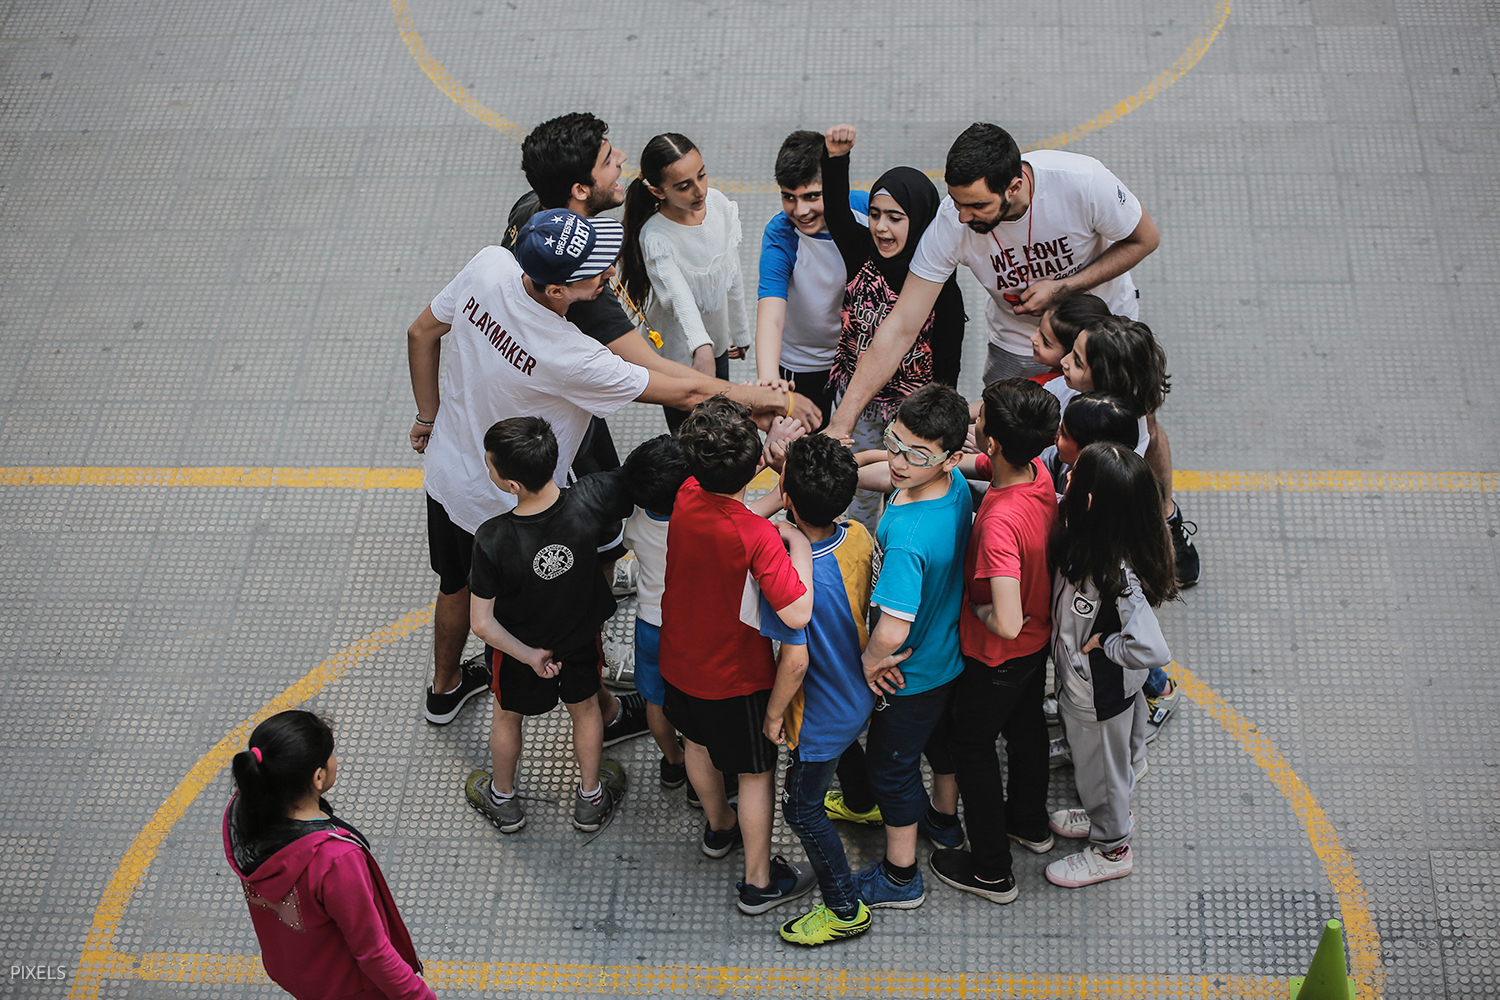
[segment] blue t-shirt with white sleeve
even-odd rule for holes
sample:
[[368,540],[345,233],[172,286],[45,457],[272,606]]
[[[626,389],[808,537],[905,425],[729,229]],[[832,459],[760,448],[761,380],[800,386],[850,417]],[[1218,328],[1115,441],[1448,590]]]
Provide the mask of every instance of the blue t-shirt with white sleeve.
[[[786,299],[787,307],[779,364],[793,371],[810,372],[827,370],[831,365],[842,328],[841,310],[846,282],[846,269],[841,254],[827,231],[810,236],[801,233],[784,212],[778,212],[765,226],[760,257],[757,297]],[[867,222],[868,192],[851,190],[849,200],[857,220]]]
[[882,561],[872,600],[884,612],[913,623],[903,648],[912,647],[913,654],[899,665],[907,685],[894,696],[918,694],[941,686],[959,675],[963,669],[959,639],[959,615],[963,608],[964,559],[972,522],[972,504],[968,484],[958,469],[952,470],[948,492],[939,498],[887,506],[877,529]]

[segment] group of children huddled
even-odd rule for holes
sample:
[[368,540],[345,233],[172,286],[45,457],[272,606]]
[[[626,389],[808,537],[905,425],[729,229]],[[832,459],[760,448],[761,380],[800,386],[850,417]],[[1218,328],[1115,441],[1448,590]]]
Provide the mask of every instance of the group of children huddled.
[[[581,774],[573,821],[580,830],[598,830],[625,788],[621,766],[601,759],[597,633],[616,606],[593,551],[611,523],[623,517],[640,566],[634,681],[646,699],[664,787],[690,782],[707,819],[699,847],[710,858],[745,850],[736,906],[756,915],[821,887],[823,904],[780,928],[785,940],[812,946],[863,933],[871,908],[915,908],[925,897],[916,851],[919,833],[940,846],[929,863],[942,882],[1004,904],[1016,898],[1009,842],[1046,854],[1057,836],[1090,840],[1089,848],[1046,867],[1050,882],[1075,887],[1130,874],[1131,794],[1145,763],[1147,673],[1171,660],[1152,609],[1178,590],[1156,481],[1136,450],[1137,419],[1118,397],[1088,390],[1070,404],[1084,419],[1060,422],[1058,396],[1033,380],[1014,376],[991,383],[973,413],[974,452],[965,451],[972,409],[954,389],[936,382],[908,394],[883,434],[884,448],[855,454],[837,440],[779,420],[764,440],[747,407],[721,397],[697,405],[677,430],[639,446],[617,471],[593,474],[564,490],[552,483],[556,440],[540,417],[513,417],[490,428],[485,447],[493,481],[520,499],[514,511],[487,522],[477,535],[471,593],[487,608],[474,630],[504,656],[496,671],[491,774],[476,770],[465,787],[469,803],[505,833],[527,821],[514,787],[522,718],[567,705]],[[1049,752],[1043,702],[1048,651],[1083,808],[1047,811]],[[1072,337],[1069,388],[1088,389],[1088,339],[1154,342],[1142,324],[1101,319]],[[832,818],[884,825],[886,857],[856,874],[850,870]],[[771,856],[775,778],[781,746],[790,750],[782,813],[805,847],[808,865]],[[892,494],[875,533],[843,517],[859,485]],[[846,754],[861,762],[871,802],[860,806],[830,788]],[[955,781],[967,816],[929,797],[919,765],[925,751],[940,782]],[[747,504],[747,487],[768,464],[781,474],[773,490]],[[1002,783],[995,744],[1006,738],[1009,783]]]
[[[1196,580],[1197,564],[1165,476],[1145,458],[1168,386],[1163,350],[1147,326],[1090,292],[1060,292],[1038,308],[1029,359],[992,346],[982,398],[971,405],[953,388],[964,315],[951,264],[933,269],[923,232],[940,223],[977,235],[1037,213],[1037,167],[1001,172],[1005,192],[989,208],[961,197],[1001,191],[988,173],[965,181],[963,157],[950,152],[947,202],[917,170],[886,172],[866,198],[848,189],[853,128],[790,137],[782,159],[813,136],[821,174],[782,189],[805,286],[825,269],[841,293],[839,342],[821,354],[796,334],[810,300],[793,296],[790,258],[777,295],[762,295],[756,342],[762,386],[810,389],[821,425],[766,414],[720,393],[686,411],[667,406],[669,432],[639,445],[619,467],[559,483],[561,433],[540,415],[506,417],[482,434],[488,481],[514,502],[475,530],[468,581],[471,626],[491,657],[491,768],[467,776],[465,800],[504,834],[528,822],[517,782],[524,719],[566,706],[580,775],[571,822],[585,832],[607,825],[628,784],[623,767],[602,755],[607,740],[600,705],[603,624],[616,612],[609,553],[622,535],[637,564],[633,682],[660,753],[659,784],[682,788],[706,816],[698,848],[715,860],[744,850],[736,906],[756,915],[820,889],[823,903],[779,927],[785,941],[815,946],[865,933],[874,908],[914,909],[926,900],[917,841],[932,841],[931,870],[944,883],[1001,904],[1018,898],[1011,844],[1046,855],[1060,837],[1088,844],[1044,869],[1050,883],[1075,888],[1131,874],[1134,786],[1146,770],[1146,748],[1176,703],[1168,648],[1153,609]],[[370,889],[364,905],[339,904],[373,932],[357,965],[389,996],[424,996],[410,943],[364,840],[322,801],[338,769],[327,727],[307,713],[283,713],[260,726],[234,764],[238,794],[225,813],[225,850],[244,883],[261,942],[341,918],[294,893],[309,874]],[[620,296],[665,355],[720,379],[751,344],[738,261],[739,221],[734,204],[709,186],[701,155],[687,138],[672,132],[651,140],[625,203]],[[884,857],[855,873],[833,821],[884,827]],[[781,813],[806,850],[806,863],[772,855],[777,771],[787,751]],[[1081,808],[1048,809],[1049,768],[1071,759]],[[523,251],[540,220],[571,227],[575,212],[539,212],[519,234],[526,293],[574,286],[532,278]],[[1011,305],[1018,315],[1039,302],[1036,264]],[[908,300],[920,307],[908,346],[892,353]],[[588,271],[591,302],[613,272],[601,255]],[[767,493],[747,502],[751,482],[768,466],[779,475]],[[993,126],[975,125],[955,145],[991,142]],[[817,185],[822,206],[812,222],[801,197]],[[333,962],[312,978],[354,975]],[[1064,739],[1049,741],[1049,721],[1063,725]],[[892,361],[887,378],[866,354]]]

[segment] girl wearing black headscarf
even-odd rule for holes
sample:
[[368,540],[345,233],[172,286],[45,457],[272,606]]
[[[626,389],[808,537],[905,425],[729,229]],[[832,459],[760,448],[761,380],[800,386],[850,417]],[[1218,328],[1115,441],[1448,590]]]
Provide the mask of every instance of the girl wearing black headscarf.
[[[930,178],[912,167],[898,167],[886,172],[872,185],[868,228],[859,224],[848,204],[850,158],[854,129],[844,126],[832,129],[821,160],[826,224],[845,262],[847,283],[842,313],[843,327],[830,377],[840,394],[847,387],[866,348],[897,301],[919,240],[936,215],[941,200]],[[934,380],[956,385],[965,317],[962,296],[954,277],[948,278],[926,323],[887,384],[877,393],[854,424],[855,450],[882,448],[881,434],[909,393]],[[861,491],[849,512],[873,533],[882,508],[881,496]]]

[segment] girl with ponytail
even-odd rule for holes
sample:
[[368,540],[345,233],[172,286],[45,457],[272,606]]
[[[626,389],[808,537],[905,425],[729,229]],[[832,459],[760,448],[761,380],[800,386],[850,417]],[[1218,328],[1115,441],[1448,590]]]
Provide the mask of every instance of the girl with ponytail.
[[236,754],[231,764],[236,788],[223,817],[224,853],[242,886],[262,952],[262,962],[270,978],[299,1000],[428,1000],[435,995],[418,974],[422,968],[389,889],[362,833],[336,816],[323,796],[334,785],[338,771],[332,731],[325,721],[308,711],[284,711],[264,721],[252,732],[247,749]]
[[[702,156],[690,139],[680,134],[668,133],[653,137],[640,156],[640,174],[627,189],[624,213],[625,239],[621,265],[622,284],[630,300],[640,305],[645,321],[662,336],[661,355],[714,377],[728,379],[728,359],[744,357],[753,333],[746,308],[738,248],[742,233],[736,204],[708,184]],[[668,428],[675,432],[687,412],[664,406]]]

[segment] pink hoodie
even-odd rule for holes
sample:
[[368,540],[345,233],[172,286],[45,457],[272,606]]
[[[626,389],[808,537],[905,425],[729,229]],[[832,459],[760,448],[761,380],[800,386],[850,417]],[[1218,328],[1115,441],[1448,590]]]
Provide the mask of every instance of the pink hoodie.
[[248,878],[235,863],[228,822],[233,798],[223,818],[224,849],[232,869],[240,879],[262,951],[262,963],[271,979],[299,1000],[434,1000],[435,994],[418,974],[422,967],[382,873],[370,852],[351,836],[336,831],[319,831],[300,837],[262,862]]

